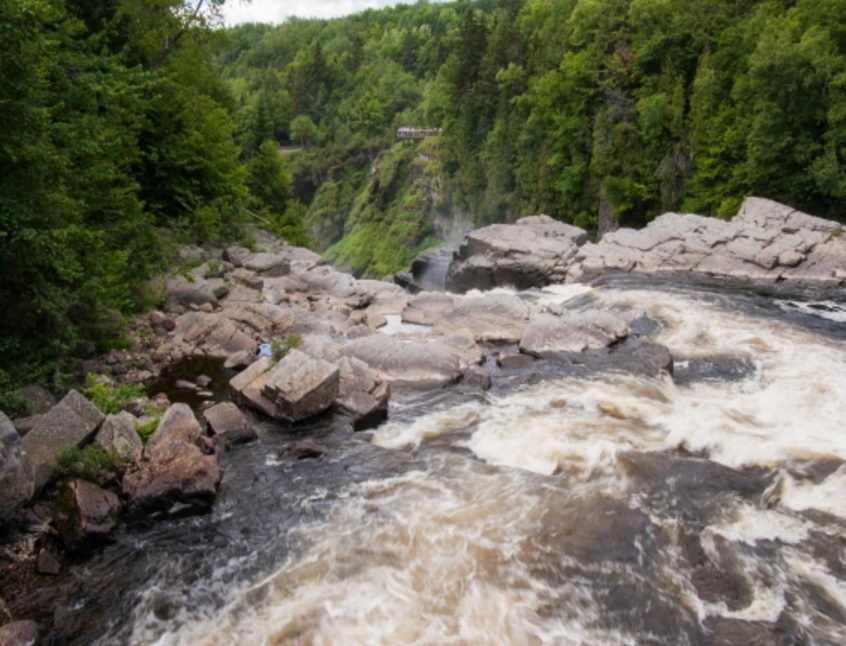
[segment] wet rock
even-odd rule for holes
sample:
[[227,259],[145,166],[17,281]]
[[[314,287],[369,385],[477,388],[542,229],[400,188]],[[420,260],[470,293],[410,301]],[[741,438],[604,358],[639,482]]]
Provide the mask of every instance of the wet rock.
[[199,390],[196,394],[198,398],[205,399],[209,399],[213,398],[214,394],[212,391],[208,390]]
[[103,413],[77,391],[72,390],[56,405],[40,417],[35,425],[21,441],[21,445],[34,469],[36,491],[40,490],[49,478],[52,464],[58,451],[69,445],[82,445],[92,439],[104,418]]
[[446,287],[452,291],[463,292],[472,289],[484,290],[499,286],[511,286],[520,289],[543,286],[555,282],[563,282],[569,263],[581,245],[587,241],[587,234],[582,229],[557,221],[545,214],[520,219],[515,224],[496,224],[471,232],[464,240],[449,267],[446,277]]
[[518,297],[505,294],[487,294],[480,296],[466,297],[456,302],[455,306],[441,317],[434,329],[438,334],[458,333],[477,341],[494,342],[514,342],[519,341],[528,323],[528,319],[532,311],[531,307]]
[[342,357],[337,364],[340,370],[340,387],[337,404],[353,418],[354,430],[366,430],[377,426],[387,419],[388,413],[388,404],[390,397],[390,387],[382,379],[376,371],[371,369],[367,364],[353,357]]
[[45,388],[37,384],[30,384],[19,389],[18,393],[25,401],[29,415],[39,415],[45,413],[56,404],[56,398]]
[[279,277],[287,275],[290,271],[290,263],[286,258],[281,255],[261,252],[259,253],[250,254],[243,259],[243,266],[247,269],[261,275],[269,277]]
[[374,334],[353,341],[344,346],[342,350],[344,355],[361,360],[380,375],[386,381],[422,386],[442,385],[456,381],[461,374],[461,360],[446,344],[434,341],[425,341],[405,340],[382,334]]
[[18,621],[6,624],[0,627],[0,646],[34,646],[37,642],[39,634],[37,624],[32,621],[24,620],[26,621]]
[[517,353],[510,353],[504,352],[497,355],[497,365],[504,369],[513,370],[526,368],[534,362],[535,358],[527,354]]
[[691,214],[668,213],[658,217],[642,230],[621,229],[605,235],[599,243],[586,245],[580,250],[568,275],[568,280],[585,280],[599,275],[617,272],[657,275],[668,275],[697,280],[719,279],[741,284],[772,288],[778,283],[778,289],[811,287],[830,288],[841,285],[845,276],[837,274],[846,261],[846,243],[838,233],[841,226],[836,222],[814,217],[773,201],[752,197],[745,200],[739,212],[730,222]]
[[215,405],[203,412],[203,416],[206,420],[211,431],[216,435],[215,439],[226,445],[231,445],[245,443],[256,439],[257,434],[249,425],[247,419],[237,406],[229,401]]
[[397,284],[414,293],[426,290],[444,290],[446,285],[446,276],[454,255],[454,249],[450,247],[444,247],[422,251],[412,262],[410,272],[395,275],[394,280]]
[[548,314],[542,314],[536,317],[529,323],[520,339],[520,351],[541,358],[551,358],[564,353],[577,353],[604,348],[628,334],[628,327],[625,321],[609,312],[590,311],[588,312],[566,312],[559,316]]
[[155,431],[147,442],[147,451],[154,447],[176,441],[180,441],[190,444],[196,444],[201,434],[201,427],[190,407],[182,402],[170,406],[163,415]]
[[133,507],[146,511],[162,511],[179,515],[206,511],[214,502],[222,475],[222,471],[214,454],[205,455],[194,445],[183,441],[175,440],[147,447],[143,461],[127,471],[123,478],[122,489],[129,502]]
[[674,371],[674,360],[668,349],[662,345],[644,341],[640,338],[632,338],[614,348],[610,358],[610,364],[615,367],[630,372],[652,376],[656,375],[662,371],[672,375]]
[[721,381],[739,381],[746,378],[755,372],[755,367],[750,361],[730,356],[716,356],[686,359],[680,359],[675,362],[673,374],[674,382],[679,385],[687,385],[700,381],[714,380]]
[[212,383],[212,379],[205,375],[201,375],[196,378],[195,382],[197,386],[204,389],[208,388]]
[[437,292],[423,292],[409,300],[401,314],[403,322],[430,326],[435,324],[440,318],[454,307],[455,299],[448,294]]
[[140,460],[143,450],[143,444],[136,429],[136,417],[125,411],[115,415],[107,415],[94,440],[109,453],[114,453],[123,458],[135,461]]
[[21,448],[21,439],[12,423],[4,413],[0,412],[0,526],[5,522],[19,507],[30,499],[34,490],[33,470],[29,460]]
[[60,573],[61,569],[61,565],[54,555],[43,547],[38,554],[36,562],[36,570],[39,574],[46,575],[56,575]]
[[197,384],[187,380],[175,380],[174,387],[179,390],[183,390],[194,391],[198,389]]
[[710,629],[711,635],[708,642],[709,646],[779,646],[780,642],[776,637],[774,632],[767,623],[719,617],[709,617],[705,622],[706,628]]
[[332,406],[339,393],[340,381],[340,372],[337,367],[325,361],[313,358],[293,348],[276,365],[271,368],[262,388],[262,394],[275,403],[275,416],[283,421],[294,422],[309,418],[326,410]]
[[308,459],[316,459],[325,455],[325,448],[311,438],[305,438],[292,443],[279,453],[279,459],[290,462]]
[[467,385],[480,388],[482,390],[489,390],[492,385],[492,381],[490,373],[484,368],[480,366],[471,366],[464,371],[462,381]]
[[121,503],[116,495],[88,481],[80,479],[73,479],[65,483],[59,497],[60,512],[56,519],[56,526],[66,547],[72,551],[83,551],[103,542],[116,525]]

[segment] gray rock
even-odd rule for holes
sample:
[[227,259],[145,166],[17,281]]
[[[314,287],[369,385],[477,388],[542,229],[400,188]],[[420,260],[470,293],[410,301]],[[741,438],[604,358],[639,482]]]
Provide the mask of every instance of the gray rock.
[[497,365],[504,369],[509,369],[509,370],[526,368],[534,362],[534,357],[526,354],[518,353],[499,353],[497,360]]
[[251,364],[256,358],[254,352],[247,350],[242,350],[227,357],[224,363],[224,369],[242,370]]
[[150,437],[147,443],[147,452],[154,447],[175,441],[180,441],[195,445],[201,436],[201,428],[193,412],[189,406],[183,403],[177,403],[170,406],[163,415],[155,431]]
[[515,224],[495,224],[472,232],[466,237],[449,267],[446,277],[446,285],[449,290],[462,292],[471,289],[489,289],[499,286],[511,286],[521,289],[541,286],[556,282],[563,282],[570,262],[582,244],[587,241],[587,233],[581,229],[558,221],[546,215],[539,215],[520,219]]
[[34,427],[26,434],[21,443],[22,447],[34,469],[36,491],[40,490],[49,478],[53,462],[57,453],[63,448],[69,445],[82,445],[92,439],[104,418],[103,413],[77,391],[72,390],[57,404],[46,413],[41,415]]
[[246,259],[250,254],[249,250],[243,247],[235,246],[229,246],[224,251],[224,259],[231,263],[234,267],[242,267]]
[[270,373],[272,362],[269,357],[260,357],[256,361],[230,380],[229,384],[235,398],[242,404],[260,412],[269,417],[275,417],[276,409],[275,402],[262,394],[266,380]]
[[205,375],[200,375],[195,379],[195,383],[201,388],[208,388],[212,383],[212,379]]
[[337,364],[340,370],[340,386],[337,404],[353,418],[355,430],[365,430],[377,426],[388,417],[388,404],[390,397],[390,386],[382,380],[378,373],[362,361],[353,357],[342,357]]
[[410,272],[399,273],[394,276],[394,282],[413,293],[425,290],[434,290],[441,291],[446,288],[446,276],[455,251],[452,247],[443,247],[422,251],[412,262]]
[[140,459],[143,451],[143,444],[135,426],[136,418],[130,413],[124,411],[116,415],[107,415],[94,440],[109,453],[114,453],[125,459],[136,461]]
[[216,456],[203,454],[195,445],[183,441],[175,440],[147,447],[144,459],[125,473],[122,484],[123,493],[133,507],[146,511],[161,511],[174,515],[205,512],[214,502],[222,475]]
[[262,394],[276,404],[275,416],[283,421],[294,422],[309,418],[326,410],[332,406],[339,393],[340,383],[340,372],[337,367],[325,361],[313,358],[293,348],[274,366],[270,369],[262,387]]
[[4,413],[0,412],[0,525],[23,504],[31,498],[34,488],[33,471],[29,459],[23,453],[21,449],[21,439],[12,423]]
[[344,355],[361,360],[379,374],[381,378],[389,382],[423,386],[431,386],[442,385],[456,381],[461,374],[462,368],[461,360],[455,352],[442,342],[423,340],[405,340],[379,333],[354,340],[343,347],[342,351]]
[[443,315],[452,310],[455,304],[455,299],[450,295],[439,292],[423,292],[409,300],[401,315],[404,322],[430,326],[435,324]]
[[166,299],[169,305],[179,305],[183,306],[195,305],[199,306],[205,303],[218,304],[218,298],[215,294],[215,287],[210,281],[200,278],[194,278],[190,280],[184,276],[179,275],[166,280]]
[[628,334],[628,327],[625,320],[607,312],[590,311],[585,313],[573,312],[566,312],[560,316],[542,314],[533,319],[526,328],[520,340],[520,351],[539,358],[550,358],[563,353],[576,353],[604,348]]
[[272,277],[279,277],[287,275],[290,271],[290,263],[286,258],[278,254],[266,253],[261,252],[249,255],[243,259],[243,266],[247,269],[263,276]]
[[521,338],[532,310],[530,306],[516,296],[505,294],[486,294],[480,296],[468,297],[458,300],[453,308],[441,316],[434,328],[435,332],[445,334],[457,333],[477,341],[494,342],[516,342]]
[[120,508],[120,501],[114,493],[107,491],[92,483],[81,479],[73,479],[65,483],[59,497],[60,512],[56,519],[57,528],[66,547],[72,551],[83,551],[104,541],[115,526]]
[[658,217],[642,230],[621,229],[605,235],[598,244],[586,245],[580,250],[568,272],[568,280],[584,280],[616,272],[679,277],[701,281],[721,280],[773,289],[831,288],[841,286],[846,276],[838,273],[846,263],[846,241],[840,235],[842,228],[839,223],[808,215],[783,204],[760,198],[752,197],[745,200],[739,212],[730,222],[689,214],[668,213]]
[[38,639],[39,633],[37,625],[32,621],[24,620],[26,621],[18,621],[6,624],[0,627],[0,646],[35,646]]
[[198,385],[190,381],[186,380],[175,380],[174,387],[179,390],[195,391],[198,390]]
[[203,412],[203,416],[206,420],[211,431],[216,435],[216,439],[227,445],[244,443],[256,439],[257,435],[249,425],[247,419],[237,406],[229,401],[215,405]]

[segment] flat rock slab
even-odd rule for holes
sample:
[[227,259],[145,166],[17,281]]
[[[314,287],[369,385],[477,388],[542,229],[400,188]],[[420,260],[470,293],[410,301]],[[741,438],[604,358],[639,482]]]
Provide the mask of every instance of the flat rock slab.
[[48,480],[55,457],[61,449],[70,445],[78,446],[92,439],[104,419],[104,415],[97,407],[76,391],[72,390],[57,404],[46,413],[40,416],[34,426],[21,441],[21,445],[34,469],[36,491],[40,490]]
[[401,314],[403,321],[407,323],[432,326],[436,323],[448,312],[452,310],[455,304],[455,298],[448,294],[440,292],[422,292],[409,300]]
[[270,370],[262,388],[262,394],[276,404],[276,417],[285,421],[294,422],[309,418],[326,410],[332,406],[339,393],[340,383],[340,369],[331,363],[311,357],[293,348],[274,366]]
[[23,504],[29,500],[33,493],[34,487],[33,470],[28,458],[23,453],[21,447],[21,440],[13,424],[5,414],[0,411],[0,526],[15,511]]
[[472,289],[489,289],[500,286],[514,287],[518,289],[543,286],[555,282],[563,282],[570,262],[582,244],[588,240],[585,230],[563,223],[545,215],[524,217],[513,224],[496,224],[471,232],[464,240],[449,267],[446,277],[446,287],[452,291],[462,292]]
[[520,340],[520,351],[539,358],[549,358],[566,353],[578,353],[607,347],[616,341],[628,335],[628,326],[625,320],[607,312],[590,311],[582,313],[567,313],[557,316],[550,314],[542,314],[534,318],[526,328]]
[[135,426],[136,418],[125,410],[115,415],[107,415],[95,439],[107,452],[116,454],[123,458],[136,461],[141,458],[143,451],[143,444]]
[[374,334],[352,341],[343,347],[342,351],[344,355],[361,360],[380,375],[385,380],[390,382],[421,386],[435,386],[450,383],[458,379],[461,374],[462,366],[458,355],[445,344],[435,341],[399,339],[385,334]]
[[65,483],[59,497],[60,512],[56,520],[57,528],[67,548],[72,551],[84,550],[104,541],[115,526],[121,506],[120,501],[115,494],[85,480],[73,479]]
[[453,308],[441,316],[434,329],[436,333],[447,334],[457,333],[476,341],[489,342],[515,342],[520,340],[533,308],[516,296],[508,294],[485,294],[480,296],[468,296],[458,300]]

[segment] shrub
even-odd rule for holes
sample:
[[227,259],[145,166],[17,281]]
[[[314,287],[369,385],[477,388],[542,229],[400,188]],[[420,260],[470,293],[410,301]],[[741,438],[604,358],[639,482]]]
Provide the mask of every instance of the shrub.
[[207,265],[207,269],[204,273],[204,278],[207,279],[219,277],[221,273],[221,268],[219,263],[215,260],[210,260]]
[[85,385],[83,389],[84,394],[105,414],[115,414],[121,411],[133,400],[145,396],[144,386],[124,384],[118,385],[110,384],[99,376],[89,373],[86,377]]
[[286,336],[283,340],[274,340],[271,344],[271,360],[275,363],[279,361],[286,356],[289,351],[300,346],[302,339],[299,335],[294,334]]
[[97,481],[110,472],[115,470],[121,463],[121,459],[115,454],[107,452],[100,444],[92,444],[82,449],[75,445],[68,445],[59,450],[53,463],[53,473],[60,477],[77,477],[92,481]]
[[136,421],[135,428],[143,443],[146,444],[150,437],[155,431],[163,414],[163,411],[155,405],[150,405],[145,410],[145,416],[149,419],[144,422]]

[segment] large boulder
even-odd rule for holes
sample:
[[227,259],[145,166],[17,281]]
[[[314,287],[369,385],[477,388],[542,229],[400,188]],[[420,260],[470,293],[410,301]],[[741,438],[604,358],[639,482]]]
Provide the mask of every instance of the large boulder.
[[276,414],[276,407],[275,402],[263,394],[264,384],[269,376],[272,363],[271,358],[263,356],[230,380],[229,385],[234,397],[243,405],[258,411],[269,417],[274,418]]
[[195,305],[199,306],[208,303],[217,306],[218,298],[216,290],[219,286],[206,279],[193,277],[189,278],[183,275],[178,275],[167,279],[165,286],[165,298],[168,304],[186,306]]
[[429,249],[422,252],[412,261],[410,272],[399,273],[394,276],[394,281],[412,293],[416,293],[425,290],[434,290],[441,291],[445,289],[447,273],[455,252],[452,247],[440,247],[442,248]]
[[180,441],[190,444],[196,444],[200,437],[202,429],[193,412],[187,404],[181,403],[175,403],[168,408],[160,420],[155,431],[150,437],[147,443],[147,451],[153,447],[176,441]]
[[570,262],[578,250],[587,240],[586,231],[558,221],[546,215],[539,215],[520,219],[513,224],[496,224],[476,230],[467,235],[449,267],[446,277],[446,287],[452,291],[463,292],[472,289],[489,289],[499,286],[511,286],[520,289],[543,286],[554,282],[563,282]]
[[26,403],[27,409],[29,415],[38,415],[46,412],[57,403],[55,397],[45,388],[37,384],[29,384],[19,389],[19,393]]
[[34,469],[36,491],[40,490],[49,478],[55,457],[60,450],[70,445],[78,446],[92,440],[105,417],[102,412],[77,391],[72,390],[57,404],[46,413],[40,416],[35,424],[22,440],[21,445]]
[[94,440],[103,447],[107,452],[116,454],[125,459],[136,461],[140,459],[143,451],[143,444],[135,426],[136,418],[125,410],[116,415],[107,415]]
[[621,229],[605,235],[600,242],[583,246],[568,273],[568,280],[586,280],[603,274],[616,273],[685,277],[696,280],[727,280],[735,283],[782,289],[811,287],[828,288],[841,286],[846,278],[846,242],[840,234],[842,226],[836,222],[815,217],[770,200],[752,197],[746,199],[737,215],[729,221],[689,214],[668,213],[658,217],[642,230]]
[[275,403],[275,417],[288,422],[296,422],[316,415],[331,407],[339,393],[340,383],[340,371],[336,366],[328,362],[311,357],[293,348],[274,366],[270,369],[262,387],[262,394]]
[[447,384],[457,380],[461,375],[462,363],[457,353],[441,342],[425,340],[406,340],[379,333],[354,340],[344,346],[342,350],[343,354],[360,360],[378,373],[380,377],[389,382],[423,386],[434,386]]
[[270,277],[286,276],[290,271],[290,263],[286,258],[278,254],[260,252],[258,253],[250,254],[241,259],[243,267],[260,275]]
[[221,402],[202,412],[210,430],[216,436],[216,441],[220,441],[226,446],[244,443],[251,441],[257,437],[255,430],[250,426],[245,416],[237,406],[230,402]]
[[19,507],[32,497],[34,481],[32,468],[27,456],[21,451],[21,440],[13,424],[5,414],[0,411],[0,525]]
[[59,513],[56,518],[56,525],[66,547],[72,551],[82,551],[103,542],[116,525],[121,505],[116,495],[88,481],[80,479],[72,479],[64,484],[59,497]]
[[628,335],[629,329],[625,320],[609,312],[596,311],[572,312],[556,316],[549,314],[542,314],[534,318],[525,329],[520,340],[520,351],[539,358],[549,358],[568,353],[578,353],[607,347],[616,341]]
[[187,442],[175,440],[147,447],[142,461],[128,470],[124,476],[122,484],[123,492],[132,507],[147,511],[164,511],[171,515],[181,515],[206,511],[215,500],[222,475],[222,471],[214,454],[206,455],[196,446]]
[[388,404],[390,397],[390,387],[379,375],[364,362],[353,357],[343,357],[337,363],[340,370],[340,387],[337,403],[341,409],[347,412],[352,417],[355,430],[363,430],[377,426],[388,417]]
[[186,355],[200,355],[224,358],[242,351],[251,351],[255,349],[256,339],[246,333],[229,317],[221,313],[190,312],[177,317],[173,342],[173,351]]
[[515,342],[520,340],[533,308],[516,296],[508,294],[485,294],[480,296],[466,297],[457,301],[454,307],[440,317],[435,327],[436,332],[446,334],[457,333],[477,341],[492,342]]
[[38,626],[33,621],[25,620],[13,622],[0,626],[0,646],[35,646],[39,635]]

